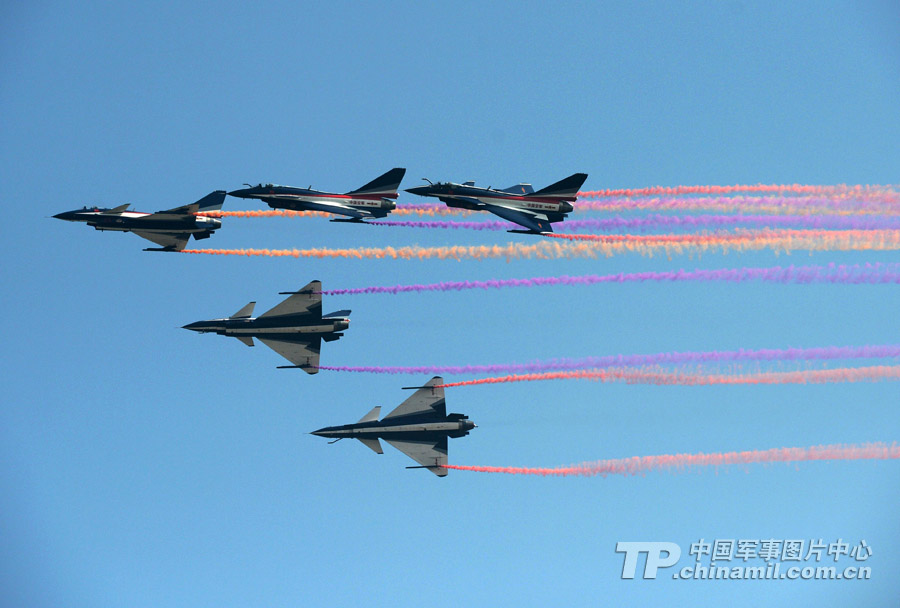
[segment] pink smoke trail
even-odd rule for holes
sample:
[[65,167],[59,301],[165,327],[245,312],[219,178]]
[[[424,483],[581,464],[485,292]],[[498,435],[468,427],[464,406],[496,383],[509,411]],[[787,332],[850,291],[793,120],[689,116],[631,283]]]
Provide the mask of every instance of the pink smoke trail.
[[[628,218],[623,217],[570,220],[557,223],[557,228],[571,230],[584,229],[608,231],[613,230],[638,229],[643,231],[657,229],[731,229],[741,226],[760,228],[792,227],[797,228],[870,230],[879,229],[900,229],[900,218],[877,216],[860,217],[795,215],[718,215],[672,216],[654,214],[642,217]],[[498,231],[520,227],[512,222],[490,221],[369,221],[371,225],[395,227],[481,230]]]
[[277,217],[319,217],[324,218],[333,217],[333,214],[317,211],[274,210],[234,210],[232,211],[215,211],[199,212],[194,215],[221,218],[237,217],[242,218]]
[[670,234],[648,235],[605,235],[544,233],[543,236],[558,239],[596,243],[598,253],[608,256],[630,252],[651,256],[655,253],[679,254],[712,251],[753,251],[765,249],[788,252],[799,250],[813,251],[886,250],[900,249],[900,230],[847,230],[835,231],[813,230],[768,230],[764,231],[743,231],[725,234]]
[[716,374],[669,372],[655,370],[620,368],[613,368],[605,370],[580,370],[511,375],[445,383],[440,387],[453,387],[553,380],[586,379],[605,383],[618,382],[637,384],[697,386],[712,385],[756,385],[846,383],[869,382],[900,379],[900,366],[870,366],[858,368],[845,368],[780,372],[763,372],[743,374]]
[[574,234],[544,234],[558,240],[583,241],[579,243],[562,244],[545,241],[486,246],[402,247],[368,247],[329,249],[184,249],[181,253],[192,254],[263,257],[378,259],[403,259],[410,260],[443,259],[459,260],[466,259],[555,259],[577,257],[596,257],[600,254],[610,257],[617,254],[634,253],[650,256],[663,251],[667,255],[713,251],[753,251],[765,249],[788,252],[799,250],[815,251],[834,250],[900,250],[900,230],[848,230],[842,231],[782,230],[778,231],[747,231],[731,234],[596,235]]
[[370,294],[395,294],[417,292],[441,292],[477,289],[497,289],[510,287],[567,286],[600,284],[607,283],[720,281],[737,282],[760,281],[786,284],[791,283],[807,284],[818,283],[851,284],[900,284],[900,264],[867,263],[863,265],[838,265],[834,264],[761,268],[744,268],[711,270],[640,272],[615,274],[548,277],[537,277],[521,279],[501,279],[442,282],[438,283],[364,287],[360,288],[323,290],[322,294],[333,295]]
[[580,200],[575,203],[575,211],[612,211],[617,212],[646,211],[685,212],[706,210],[722,213],[761,213],[805,215],[815,214],[858,215],[874,214],[883,215],[900,215],[900,194],[895,192],[878,198],[854,199],[839,199],[815,197],[652,197],[630,198],[618,197],[606,199]]
[[621,459],[611,459],[552,468],[445,465],[449,469],[491,473],[564,477],[571,476],[589,477],[594,476],[605,477],[610,474],[635,475],[661,470],[673,470],[681,472],[691,467],[741,465],[781,462],[785,463],[830,460],[891,460],[900,458],[900,447],[895,443],[889,444],[874,442],[857,445],[824,445],[808,447],[779,448],[738,452],[656,455]]
[[795,184],[773,185],[755,184],[757,185],[738,185],[724,186],[706,185],[665,187],[661,186],[640,188],[608,189],[578,192],[578,196],[587,198],[623,196],[627,197],[646,196],[716,195],[726,195],[739,193],[777,194],[782,195],[787,194],[817,196],[852,196],[861,197],[873,193],[880,193],[893,190],[892,186],[876,185],[805,185]]
[[564,245],[538,240],[529,244],[519,243],[510,243],[503,245],[424,247],[416,246],[390,247],[328,248],[300,249],[184,249],[180,253],[193,254],[256,257],[283,257],[304,258],[387,259],[421,260],[430,259],[454,260],[471,259],[479,260],[503,258],[510,259],[554,259],[576,257],[596,257],[598,248],[596,244],[581,243]]
[[811,348],[767,349],[744,349],[728,351],[705,351],[667,352],[651,354],[615,355],[518,363],[482,365],[446,366],[319,366],[323,370],[363,373],[392,374],[476,374],[544,372],[566,370],[636,367],[651,365],[675,365],[699,363],[830,360],[872,358],[900,358],[900,344],[887,345],[835,346]]

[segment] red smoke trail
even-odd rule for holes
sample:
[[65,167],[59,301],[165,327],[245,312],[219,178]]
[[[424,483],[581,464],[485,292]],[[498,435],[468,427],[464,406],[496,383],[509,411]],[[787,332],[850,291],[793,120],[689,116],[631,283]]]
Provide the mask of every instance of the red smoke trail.
[[792,371],[786,372],[764,372],[745,374],[713,374],[670,372],[640,369],[614,368],[599,370],[579,370],[511,375],[447,383],[439,386],[446,387],[471,386],[475,385],[569,379],[588,379],[605,383],[614,382],[624,382],[630,384],[681,385],[689,386],[718,385],[811,384],[842,382],[871,382],[900,379],[900,366],[869,366],[871,367]]
[[626,189],[608,189],[578,192],[578,196],[587,198],[606,197],[669,196],[692,195],[725,195],[737,193],[782,194],[821,196],[825,195],[852,196],[862,197],[872,193],[880,193],[893,191],[893,187],[878,185],[833,185],[829,186],[792,184],[780,185],[738,185],[726,186],[704,185],[665,187],[659,186],[653,187]]
[[858,445],[828,445],[734,452],[660,455],[604,460],[554,468],[508,467],[449,465],[444,466],[449,469],[480,472],[562,477],[571,476],[606,476],[611,474],[636,475],[659,470],[672,470],[683,471],[690,467],[712,466],[717,467],[739,464],[743,465],[761,463],[794,462],[830,460],[887,460],[900,458],[900,447],[896,443],[888,444],[878,442]]
[[505,258],[509,260],[514,259],[555,259],[571,257],[596,257],[597,245],[585,243],[571,244],[559,244],[546,241],[538,241],[531,244],[509,243],[505,245],[474,246],[423,247],[417,246],[370,248],[355,248],[333,249],[324,248],[299,250],[295,249],[184,249],[181,253],[216,255],[256,257],[332,258],[367,259],[405,259],[409,260],[446,259],[452,260]]

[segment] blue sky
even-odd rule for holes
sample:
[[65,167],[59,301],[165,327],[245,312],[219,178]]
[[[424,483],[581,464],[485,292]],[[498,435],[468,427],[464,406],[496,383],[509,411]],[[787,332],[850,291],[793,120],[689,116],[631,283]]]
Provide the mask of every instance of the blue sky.
[[[896,597],[898,468],[894,462],[804,463],[600,479],[539,479],[452,472],[445,480],[404,468],[409,462],[390,447],[382,457],[348,441],[331,446],[306,432],[358,419],[375,405],[391,407],[407,396],[399,388],[428,378],[276,371],[282,360],[272,351],[179,329],[188,322],[232,313],[252,299],[264,311],[288,291],[320,278],[326,288],[452,280],[805,263],[897,261],[896,252],[705,254],[701,258],[627,255],[597,260],[421,262],[225,258],[144,253],[142,240],[47,218],[88,203],[153,211],[193,202],[212,190],[268,181],[346,192],[394,166],[408,167],[404,188],[425,177],[500,186],[526,181],[541,187],[579,170],[590,174],[585,189],[731,183],[896,184],[900,135],[900,10],[891,2],[767,3],[429,3],[95,4],[51,2],[3,6],[0,45],[0,200],[4,201],[2,329],[4,396],[0,417],[0,529],[4,543],[0,583],[12,606],[217,606],[325,604],[588,606],[710,601],[740,606],[769,602],[832,605],[852,600],[880,604]],[[323,347],[323,365],[490,363],[625,353],[897,343],[896,290],[893,286],[645,285],[325,298],[326,309],[352,308],[352,326],[343,340]],[[448,407],[469,415],[480,428],[450,444],[451,463],[544,466],[637,455],[897,440],[900,424],[897,383],[754,387],[656,387],[570,381],[447,389]],[[616,541],[671,541],[686,549],[699,538],[866,540],[873,550],[871,581],[754,582],[624,581]],[[232,219],[206,244],[217,247],[333,247],[502,243],[530,238],[502,233],[370,228],[311,219]],[[229,198],[226,209],[256,208]]]

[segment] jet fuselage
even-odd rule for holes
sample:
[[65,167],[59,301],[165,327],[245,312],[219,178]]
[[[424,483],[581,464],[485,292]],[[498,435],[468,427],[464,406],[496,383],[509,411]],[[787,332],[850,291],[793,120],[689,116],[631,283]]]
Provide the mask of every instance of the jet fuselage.
[[330,193],[309,189],[269,184],[261,184],[247,188],[230,192],[229,195],[242,198],[262,200],[273,209],[284,209],[302,211],[319,211],[331,213],[337,213],[336,208],[345,207],[353,208],[376,217],[386,215],[396,208],[396,203],[382,194],[373,195],[357,194],[342,194]]
[[314,431],[313,435],[331,438],[381,438],[387,440],[397,439],[416,440],[425,440],[443,436],[454,438],[464,437],[477,426],[466,415],[451,413],[443,420],[436,421],[433,416],[424,416],[419,420],[409,417],[405,417],[393,424],[387,421],[375,421],[327,427]]
[[525,209],[546,214],[560,214],[560,220],[574,209],[571,203],[559,198],[532,196],[524,194],[517,194],[489,188],[482,188],[469,185],[449,182],[406,189],[408,193],[437,198],[449,206],[474,210],[480,210],[488,204],[501,203],[510,207]]
[[266,336],[308,334],[328,335],[345,330],[349,328],[350,319],[342,317],[332,318],[323,318],[319,321],[308,322],[303,319],[292,319],[288,317],[274,317],[270,318],[248,318],[242,319],[226,318],[195,322],[182,327],[202,333],[214,333],[233,337],[244,336]]
[[65,212],[52,216],[57,219],[76,222],[84,222],[98,230],[128,232],[133,230],[152,231],[168,231],[193,234],[204,233],[210,233],[220,228],[223,224],[219,219],[205,216],[170,216],[164,219],[154,219],[150,213],[127,211],[112,214],[110,209],[95,207],[85,207],[82,209]]

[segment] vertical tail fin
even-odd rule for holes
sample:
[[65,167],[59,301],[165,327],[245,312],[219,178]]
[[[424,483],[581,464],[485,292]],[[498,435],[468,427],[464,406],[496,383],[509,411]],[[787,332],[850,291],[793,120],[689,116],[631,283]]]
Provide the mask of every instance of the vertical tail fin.
[[231,319],[242,318],[248,318],[252,316],[253,312],[256,302],[254,301],[249,303],[243,307],[238,311],[230,317]]
[[381,408],[380,406],[375,406],[374,408],[359,420],[357,424],[362,423],[370,422],[379,420]]
[[349,195],[357,194],[380,195],[386,198],[396,198],[400,183],[405,175],[406,168],[394,168],[358,189],[347,193]]
[[588,176],[584,173],[577,173],[533,193],[533,196],[543,196],[559,198],[565,200],[575,200],[577,196],[578,191],[586,180]]
[[221,190],[211,193],[196,202],[199,206],[199,212],[212,211],[220,210],[223,205],[227,191]]

